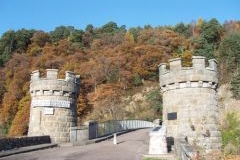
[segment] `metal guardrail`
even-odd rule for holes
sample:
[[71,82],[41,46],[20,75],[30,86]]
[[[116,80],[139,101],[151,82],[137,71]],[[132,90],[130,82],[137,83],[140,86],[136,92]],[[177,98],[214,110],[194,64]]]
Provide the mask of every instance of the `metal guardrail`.
[[89,125],[89,139],[92,139],[101,137],[112,134],[118,132],[131,130],[135,129],[146,128],[152,128],[160,125],[158,125],[148,121],[140,120],[109,120],[111,121],[101,122],[90,122]]

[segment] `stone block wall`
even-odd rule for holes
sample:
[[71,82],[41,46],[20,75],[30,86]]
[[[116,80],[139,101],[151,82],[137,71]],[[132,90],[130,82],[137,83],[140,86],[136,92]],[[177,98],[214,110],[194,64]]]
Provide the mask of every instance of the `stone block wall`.
[[51,115],[47,114],[44,113],[45,107],[35,107],[35,108],[31,110],[31,117],[30,122],[28,135],[30,136],[35,135],[50,135],[52,141],[55,142],[69,142],[70,140],[70,127],[75,126],[76,126],[76,114],[74,110],[63,108],[53,108],[53,112],[55,112]]
[[187,141],[192,145],[195,145],[203,149],[208,152],[210,151],[219,150],[221,146],[221,142],[220,133],[218,127],[218,123],[219,113],[218,108],[216,91],[218,83],[217,70],[217,62],[214,60],[209,60],[209,65],[207,68],[205,62],[205,57],[197,56],[193,56],[193,67],[182,67],[180,58],[169,60],[170,70],[166,69],[166,64],[160,64],[159,69],[160,75],[160,85],[163,97],[163,121],[165,121],[167,125],[167,136],[176,138],[181,137],[186,137]]
[[4,151],[16,148],[24,147],[29,146],[42,144],[51,143],[50,137],[48,136],[36,136],[32,137],[19,137],[13,138],[15,137],[7,138],[1,138],[0,141],[0,151]]
[[79,94],[79,89],[80,85],[79,76],[77,76],[72,72],[66,71],[65,75],[65,79],[57,79],[58,70],[54,69],[47,69],[47,76],[41,79],[39,70],[32,72],[30,85],[31,101],[30,118],[28,135],[31,136],[46,135],[50,135],[52,142],[70,142],[70,127],[76,126],[77,117],[76,112],[76,104],[77,98]]
[[70,134],[71,134],[70,137],[70,142],[76,143],[81,142],[83,142],[89,139],[89,127],[87,126],[79,126],[75,127],[71,127]]

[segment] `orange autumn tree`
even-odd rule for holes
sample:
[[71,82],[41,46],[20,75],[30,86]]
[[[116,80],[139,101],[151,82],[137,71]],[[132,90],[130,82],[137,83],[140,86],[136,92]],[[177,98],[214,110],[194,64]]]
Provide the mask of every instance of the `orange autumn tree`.
[[26,135],[28,130],[29,116],[30,116],[29,111],[30,113],[30,95],[27,95],[21,99],[18,104],[18,111],[12,122],[12,124],[9,130],[9,135],[11,136]]
[[[107,116],[101,115],[100,121],[118,116],[110,113],[110,108],[103,108],[109,106],[114,106],[121,111],[124,106],[120,99],[121,97],[126,96],[145,86],[150,80],[150,85],[158,81],[158,67],[159,63],[165,62],[169,59],[175,57],[181,57],[183,61],[183,66],[191,66],[191,56],[202,46],[201,41],[192,41],[200,36],[203,31],[202,28],[205,24],[204,20],[199,19],[199,21],[174,27],[175,26],[164,26],[152,27],[148,25],[143,28],[139,27],[134,27],[127,29],[123,26],[118,26],[114,21],[100,27],[95,27],[91,24],[87,26],[85,30],[79,30],[72,27],[62,26],[58,27],[49,33],[42,31],[31,30],[28,35],[23,41],[19,38],[24,33],[29,32],[24,30],[20,32],[10,31],[0,38],[0,73],[1,77],[0,82],[0,124],[4,125],[5,131],[12,135],[21,135],[26,133],[27,125],[27,115],[29,111],[27,99],[31,71],[36,70],[40,70],[43,77],[47,68],[54,68],[59,70],[59,78],[64,78],[66,70],[70,70],[77,74],[81,74],[81,88],[78,100],[78,117],[79,123],[84,122],[87,118],[92,117],[98,113],[105,111]],[[224,32],[220,32],[222,37],[233,32],[239,32],[239,21],[230,22],[223,24]],[[219,54],[219,47],[213,43],[215,50],[215,54]],[[26,126],[18,129],[17,128],[22,120]],[[225,63],[220,62],[219,66],[224,69]],[[24,46],[18,45],[22,42],[27,42]],[[124,113],[124,118],[129,118]],[[229,61],[230,57],[225,57]],[[12,39],[14,43],[10,43]],[[184,31],[185,35],[181,31]]]
[[103,85],[99,86],[98,91],[95,93],[93,93],[89,94],[89,98],[91,98],[94,105],[92,114],[89,117],[89,119],[92,119],[100,121],[103,120],[122,119],[123,119],[125,115],[124,116],[123,106],[121,106],[121,97],[120,99],[121,92],[121,88],[119,85],[113,84],[106,84],[108,85]]

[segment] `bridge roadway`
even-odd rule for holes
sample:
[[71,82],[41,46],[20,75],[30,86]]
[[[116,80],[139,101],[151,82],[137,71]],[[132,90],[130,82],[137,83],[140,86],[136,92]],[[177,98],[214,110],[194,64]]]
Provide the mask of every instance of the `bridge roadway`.
[[12,155],[6,157],[0,158],[0,160],[141,160],[144,154],[148,154],[148,148],[149,136],[148,134],[151,129],[142,129],[124,134],[117,136],[117,145],[113,145],[113,139],[106,140],[98,143],[83,146],[65,147],[58,147],[47,149],[30,152]]

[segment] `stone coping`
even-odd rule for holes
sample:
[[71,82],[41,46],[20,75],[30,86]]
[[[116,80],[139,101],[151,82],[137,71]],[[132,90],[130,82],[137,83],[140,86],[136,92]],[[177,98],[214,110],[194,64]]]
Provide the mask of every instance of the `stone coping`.
[[183,160],[192,159],[196,158],[198,153],[197,152],[184,138],[176,138],[175,141],[175,149],[178,157],[179,157]]
[[5,151],[14,149],[22,147],[37,145],[42,144],[46,144],[51,143],[51,141],[50,136],[46,135],[45,136],[41,136],[23,137],[9,137],[0,139],[0,151]]
[[23,153],[27,152],[34,151],[42,149],[53,148],[51,147],[56,147],[59,145],[55,143],[49,143],[47,144],[43,144],[30,146],[18,148],[13,149],[5,151],[0,151],[0,158],[3,157],[9,156],[11,155]]

